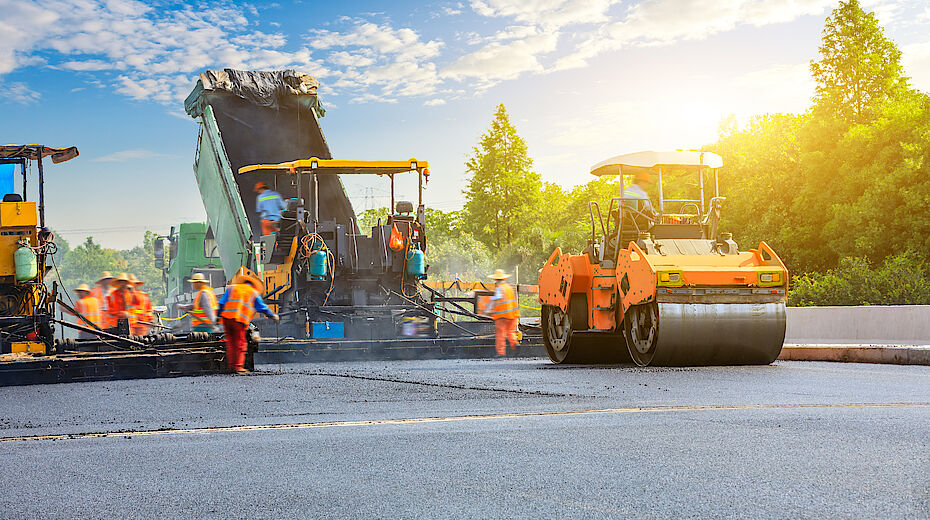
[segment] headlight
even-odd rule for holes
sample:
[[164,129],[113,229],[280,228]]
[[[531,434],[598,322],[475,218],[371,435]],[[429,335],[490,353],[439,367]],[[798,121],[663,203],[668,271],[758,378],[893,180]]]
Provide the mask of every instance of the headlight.
[[683,274],[681,271],[661,271],[657,273],[658,276],[657,285],[662,286],[671,286],[675,287],[684,285]]
[[783,285],[784,281],[782,272],[760,272],[758,276],[758,286],[774,286]]

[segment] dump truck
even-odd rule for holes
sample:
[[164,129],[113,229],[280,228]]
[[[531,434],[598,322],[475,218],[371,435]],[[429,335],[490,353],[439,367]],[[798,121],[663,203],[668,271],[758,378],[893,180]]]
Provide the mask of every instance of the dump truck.
[[[318,82],[311,76],[290,71],[224,71],[204,71],[185,103],[186,112],[200,122],[194,172],[206,212],[210,246],[219,259],[211,269],[221,268],[227,280],[242,266],[254,272],[265,284],[264,298],[281,317],[280,325],[259,319],[255,322],[265,336],[329,340],[388,341],[410,338],[435,338],[439,332],[432,304],[420,296],[418,284],[426,275],[427,234],[423,194],[430,177],[429,162],[416,158],[382,161],[334,160],[319,123],[325,113],[317,94]],[[387,218],[361,231],[341,178],[346,175],[373,175],[389,183],[392,196]],[[277,231],[263,236],[253,188],[260,181],[281,195],[286,205]],[[203,265],[174,269],[175,256],[171,244],[187,243],[183,227],[177,240],[169,240],[166,271],[171,302],[184,301],[190,296],[181,280]],[[417,201],[394,200],[394,179],[400,175],[417,176]],[[177,295],[170,294],[174,287],[182,288]],[[189,247],[200,248],[194,239]]]
[[[718,171],[723,165],[722,157],[711,152],[691,151],[656,152],[648,151],[612,157],[590,167],[591,174],[627,177],[646,174],[655,181],[657,204],[650,210],[640,197],[612,197],[604,214],[597,200],[589,203],[591,236],[581,254],[566,254],[558,247],[547,259],[539,274],[539,298],[542,305],[541,324],[546,352],[555,364],[628,360],[640,366],[669,366],[769,364],[779,356],[784,340],[788,271],[773,249],[762,241],[755,250],[740,251],[731,234],[718,230],[725,198],[720,195]],[[690,179],[685,186],[670,186],[670,179]],[[683,195],[665,196],[668,191]]]

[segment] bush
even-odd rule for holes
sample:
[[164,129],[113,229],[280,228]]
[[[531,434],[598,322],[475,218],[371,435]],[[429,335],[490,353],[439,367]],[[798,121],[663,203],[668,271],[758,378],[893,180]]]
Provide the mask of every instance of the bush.
[[823,274],[816,273],[794,277],[788,296],[788,305],[795,306],[898,305],[930,304],[930,266],[915,253],[906,252],[888,257],[879,267],[872,267],[865,258],[844,258],[840,260],[838,267]]

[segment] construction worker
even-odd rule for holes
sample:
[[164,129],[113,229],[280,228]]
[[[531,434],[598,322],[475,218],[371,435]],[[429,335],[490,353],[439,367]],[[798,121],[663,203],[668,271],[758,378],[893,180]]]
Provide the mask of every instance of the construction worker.
[[140,288],[145,284],[133,274],[129,274],[130,283],[137,298],[138,306],[135,310],[136,316],[136,323],[131,332],[136,335],[147,335],[152,327],[148,324],[154,323],[154,315],[152,303],[148,294]]
[[519,315],[519,309],[516,294],[512,286],[504,281],[512,276],[499,269],[488,277],[495,280],[495,293],[490,299],[484,313],[493,318],[495,323],[495,342],[497,357],[504,357],[507,352],[507,341],[515,350],[519,343],[518,335]]
[[99,306],[101,313],[101,328],[108,329],[116,326],[116,322],[113,320],[108,312],[108,297],[113,290],[112,281],[115,279],[109,271],[103,271],[100,279],[96,281],[96,284],[92,291],[92,296],[96,298],[99,302]]
[[115,288],[110,293],[107,299],[107,311],[113,323],[117,324],[119,319],[127,319],[129,322],[131,332],[137,320],[137,310],[140,306],[140,302],[132,287],[130,279],[126,273],[122,273],[113,279],[112,284]]
[[[102,314],[99,300],[92,295],[92,290],[85,284],[81,284],[73,290],[77,295],[78,299],[75,303],[74,310],[84,318],[98,328],[103,328],[102,323]],[[78,335],[78,339],[92,339],[96,337],[95,335],[84,331],[79,331]],[[85,321],[78,317],[76,323],[84,327],[94,328]]]
[[217,300],[213,290],[209,285],[207,278],[201,273],[195,273],[188,280],[196,292],[192,304],[177,304],[178,308],[190,314],[191,320],[192,331],[197,332],[214,332],[217,321],[216,313],[218,306]]
[[256,209],[261,219],[262,235],[269,235],[279,230],[279,224],[282,212],[286,207],[281,195],[270,189],[265,182],[261,181],[256,183],[254,189],[257,194],[256,203]]
[[[646,190],[653,182],[648,171],[643,170],[636,173],[633,184],[623,188],[623,198],[633,198],[643,200],[643,203],[636,205],[634,209],[636,209],[648,216],[655,213],[648,194]],[[629,201],[627,205],[632,205]]]
[[243,373],[248,372],[244,366],[247,346],[246,339],[246,333],[250,323],[256,311],[264,314],[275,321],[279,319],[278,315],[269,309],[260,296],[260,292],[264,290],[264,284],[250,272],[244,268],[240,268],[218,303],[225,333],[227,365],[230,371],[236,373]]

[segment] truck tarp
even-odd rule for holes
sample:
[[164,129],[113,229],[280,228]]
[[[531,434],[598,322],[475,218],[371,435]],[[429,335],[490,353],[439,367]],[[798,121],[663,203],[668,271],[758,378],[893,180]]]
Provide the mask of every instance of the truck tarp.
[[200,117],[209,101],[204,92],[213,91],[225,91],[259,106],[277,109],[285,98],[297,97],[306,106],[313,109],[318,117],[326,115],[317,96],[318,81],[311,76],[298,73],[291,69],[280,71],[242,71],[231,69],[224,69],[223,71],[209,70],[201,74],[195,87],[185,101],[185,111],[194,118]]

